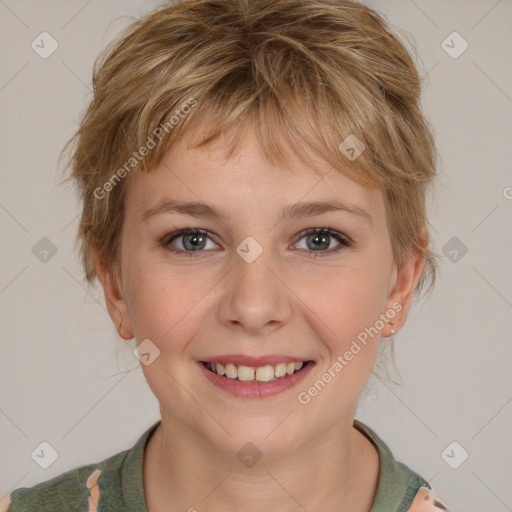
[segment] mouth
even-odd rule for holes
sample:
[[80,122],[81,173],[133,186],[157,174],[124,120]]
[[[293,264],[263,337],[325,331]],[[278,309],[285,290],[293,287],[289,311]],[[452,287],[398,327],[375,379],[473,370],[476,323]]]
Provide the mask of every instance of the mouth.
[[237,365],[233,363],[226,363],[201,361],[202,364],[211,372],[224,378],[241,382],[259,382],[263,383],[272,382],[288,377],[304,370],[308,364],[312,364],[314,361],[280,362],[274,365],[253,366],[241,365]]
[[312,360],[297,361],[293,358],[284,356],[259,359],[236,356],[236,361],[230,362],[228,358],[218,358],[208,361],[197,361],[198,366],[207,380],[216,387],[236,397],[245,399],[266,398],[280,394],[297,386],[317,364]]

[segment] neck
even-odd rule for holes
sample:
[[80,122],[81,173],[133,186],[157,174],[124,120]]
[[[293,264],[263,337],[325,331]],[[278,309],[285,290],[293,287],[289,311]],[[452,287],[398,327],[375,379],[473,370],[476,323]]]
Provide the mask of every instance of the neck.
[[255,512],[271,508],[289,512],[305,509],[330,511],[351,510],[370,511],[377,486],[379,467],[378,454],[372,443],[352,426],[353,416],[337,422],[312,440],[307,441],[291,452],[280,457],[268,459],[264,457],[251,467],[245,467],[236,456],[225,453],[175,418],[162,415],[162,422],[149,440],[144,456],[143,470],[145,494],[148,512],[168,512],[170,506],[177,510],[207,509],[211,512],[231,510],[241,510]]

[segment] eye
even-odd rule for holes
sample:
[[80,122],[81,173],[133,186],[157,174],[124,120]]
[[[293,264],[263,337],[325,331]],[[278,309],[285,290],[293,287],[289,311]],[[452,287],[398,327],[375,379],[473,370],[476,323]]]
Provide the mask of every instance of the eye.
[[[209,238],[207,232],[202,230],[186,228],[173,233],[165,237],[162,243],[167,248],[173,253],[186,256],[196,256],[196,253],[204,252],[203,250],[206,246]],[[176,246],[171,243],[175,240],[178,240],[182,248],[175,249]],[[212,242],[215,247],[217,245]]]
[[[328,228],[310,228],[312,229],[305,230],[298,235],[301,240],[305,238],[306,245],[305,249],[309,251],[311,256],[315,257],[327,254],[338,252],[351,245],[350,239],[341,233]],[[339,244],[329,250],[328,250],[333,239]]]
[[[166,236],[162,241],[162,245],[171,252],[180,256],[188,256],[186,257],[198,256],[207,249],[214,249],[218,247],[215,243],[211,242],[212,246],[208,248],[208,240],[211,241],[207,231],[193,228],[187,228],[172,233]],[[351,240],[341,233],[328,228],[311,228],[301,232],[298,236],[299,242],[304,238],[306,242],[306,249],[311,257],[315,257],[338,252],[352,245]],[[330,246],[333,241],[339,243],[333,248]],[[178,247],[172,242],[177,241]],[[298,247],[302,249],[305,247]]]

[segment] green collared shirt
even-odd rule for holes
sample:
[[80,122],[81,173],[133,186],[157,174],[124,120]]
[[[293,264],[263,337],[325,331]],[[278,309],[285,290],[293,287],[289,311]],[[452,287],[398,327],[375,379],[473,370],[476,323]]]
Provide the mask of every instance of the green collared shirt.
[[[143,434],[132,448],[116,454],[100,462],[79,467],[29,488],[19,488],[12,491],[0,504],[0,512],[137,512],[147,512],[143,484],[143,457],[145,448],[149,439],[159,425],[159,420]],[[378,486],[371,512],[408,512],[419,488],[431,489],[430,485],[421,477],[405,465],[395,460],[388,446],[379,438],[375,432],[358,420],[354,420],[354,427],[366,436],[377,448],[380,462]]]

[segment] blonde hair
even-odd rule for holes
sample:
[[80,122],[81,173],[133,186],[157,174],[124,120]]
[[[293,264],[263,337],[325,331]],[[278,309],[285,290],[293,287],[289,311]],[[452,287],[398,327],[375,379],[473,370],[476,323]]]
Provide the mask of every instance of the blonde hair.
[[[121,231],[124,215],[124,200],[131,172],[149,172],[159,164],[169,147],[206,120],[204,135],[198,146],[211,143],[231,129],[233,133],[229,156],[239,145],[244,128],[253,126],[269,162],[283,162],[286,146],[306,162],[312,153],[361,184],[382,189],[394,259],[398,266],[405,261],[411,248],[420,251],[426,262],[416,290],[420,291],[428,279],[434,285],[437,255],[420,236],[421,228],[427,225],[426,191],[436,174],[436,150],[431,128],[420,108],[421,79],[409,53],[377,12],[353,0],[182,0],[159,8],[132,23],[96,58],[93,71],[94,95],[76,132],[62,151],[73,149],[66,165],[79,188],[82,211],[76,242],[80,244],[81,261],[89,284],[94,282],[96,271],[92,248],[96,248],[112,277],[119,278]],[[338,146],[351,135],[366,146],[358,158],[350,159]]]

